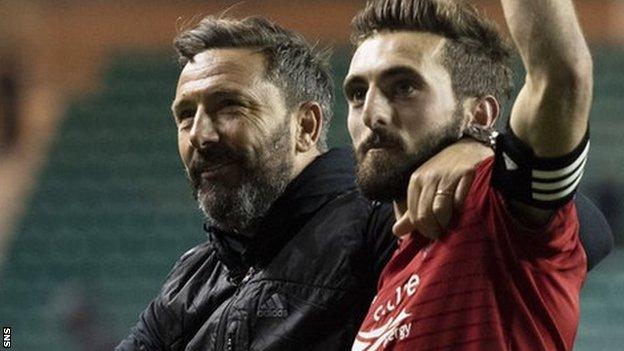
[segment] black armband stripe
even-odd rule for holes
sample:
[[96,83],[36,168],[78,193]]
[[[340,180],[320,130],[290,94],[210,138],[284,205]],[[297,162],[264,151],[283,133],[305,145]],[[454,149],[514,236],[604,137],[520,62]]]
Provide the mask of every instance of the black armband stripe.
[[573,163],[566,167],[558,170],[532,170],[532,195],[534,199],[541,201],[552,201],[567,197],[577,188],[582,178],[587,160],[587,156],[590,148],[589,140],[582,153]]
[[553,170],[549,170],[533,169],[532,172],[533,178],[549,180],[563,177],[567,176],[576,169],[578,169],[580,165],[586,161],[590,146],[590,141],[588,140],[581,154],[577,157],[575,161],[566,167],[559,169]]
[[583,176],[590,146],[588,131],[581,142],[573,151],[566,155],[558,157],[537,157],[531,148],[514,135],[513,131],[508,127],[507,132],[499,135],[496,139],[496,160],[493,173],[493,185],[508,197],[540,208],[554,209],[566,204],[574,195]]

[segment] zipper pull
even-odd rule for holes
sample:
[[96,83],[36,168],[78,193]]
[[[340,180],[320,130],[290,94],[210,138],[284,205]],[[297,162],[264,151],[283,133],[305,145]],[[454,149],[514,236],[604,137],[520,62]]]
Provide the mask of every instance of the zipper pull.
[[256,272],[254,267],[250,267],[247,273],[240,283],[241,285],[247,283],[253,276]]

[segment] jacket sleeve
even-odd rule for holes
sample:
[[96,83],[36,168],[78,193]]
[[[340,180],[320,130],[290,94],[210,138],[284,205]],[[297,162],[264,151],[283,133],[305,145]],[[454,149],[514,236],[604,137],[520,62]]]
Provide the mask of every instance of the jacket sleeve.
[[164,326],[160,319],[157,307],[155,307],[158,303],[159,297],[150,303],[146,310],[142,312],[136,325],[132,328],[131,332],[115,349],[115,351],[155,351],[166,350],[166,344],[164,340],[162,331]]
[[172,331],[177,329],[181,322],[177,316],[166,309],[167,293],[180,278],[183,274],[188,261],[190,261],[190,257],[199,251],[200,245],[186,252],[176,263],[171,271],[168,275],[162,290],[158,297],[151,301],[147,308],[142,312],[136,325],[132,328],[130,333],[115,349],[115,351],[166,351],[173,342],[172,337]]
[[576,205],[578,217],[580,225],[580,239],[587,256],[587,266],[588,272],[606,257],[610,253],[613,248],[614,240],[610,227],[601,211],[583,194],[578,193],[576,197]]

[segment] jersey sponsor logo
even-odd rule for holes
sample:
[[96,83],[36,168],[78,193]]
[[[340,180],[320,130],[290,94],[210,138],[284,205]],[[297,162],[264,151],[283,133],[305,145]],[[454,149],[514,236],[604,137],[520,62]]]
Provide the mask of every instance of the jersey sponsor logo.
[[397,313],[406,300],[415,294],[420,284],[421,280],[418,274],[412,274],[409,278],[403,285],[396,287],[393,295],[378,304],[376,302],[382,299],[378,294],[372,306],[377,306],[373,309],[372,316],[373,322],[380,322],[388,316],[391,316],[384,325],[367,331],[360,331],[357,336],[351,351],[373,351],[383,349],[392,341],[400,341],[405,339],[410,335],[412,323],[405,323],[405,320],[412,315],[407,313],[404,307]]
[[399,286],[395,289],[395,293],[393,298],[387,300],[385,303],[381,303],[374,311],[373,317],[375,322],[379,322],[382,318],[395,310],[406,298],[414,295],[417,289],[420,284],[420,278],[417,274],[413,274],[403,286]]
[[257,311],[257,317],[282,318],[288,317],[288,311],[285,303],[283,302],[284,298],[277,293],[272,294],[264,303],[260,305]]
[[369,331],[363,331],[359,332],[352,347],[352,351],[376,351],[384,348],[391,342],[397,340],[403,340],[409,336],[411,329],[412,323],[402,324],[411,314],[402,309],[396,318],[390,318],[386,324],[378,328],[373,329]]

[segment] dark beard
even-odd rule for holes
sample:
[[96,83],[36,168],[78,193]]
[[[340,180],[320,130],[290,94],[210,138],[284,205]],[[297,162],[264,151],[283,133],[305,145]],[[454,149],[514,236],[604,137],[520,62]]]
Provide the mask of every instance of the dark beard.
[[240,169],[240,176],[234,184],[225,184],[226,181],[216,183],[202,184],[201,175],[191,171],[190,177],[199,206],[205,216],[209,226],[215,226],[222,230],[242,234],[247,236],[251,235],[258,223],[266,214],[273,203],[283,192],[290,181],[293,165],[293,160],[291,156],[290,134],[289,123],[284,123],[267,141],[258,157],[252,161],[243,155],[238,154],[222,145],[214,154],[221,158],[225,158],[235,162]]
[[[406,200],[407,190],[412,173],[429,159],[450,145],[456,142],[460,136],[461,128],[461,119],[455,118],[453,122],[438,130],[432,132],[423,139],[415,152],[409,153],[406,147],[401,139],[388,133],[384,130],[373,131],[373,135],[367,140],[362,145],[355,153],[357,157],[357,183],[363,195],[372,200],[385,202]],[[384,147],[382,151],[367,155],[366,151],[375,147]]]

